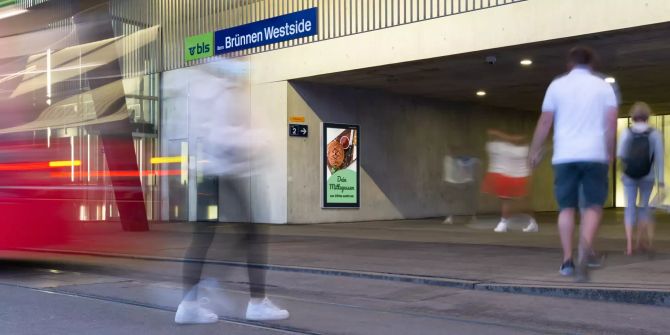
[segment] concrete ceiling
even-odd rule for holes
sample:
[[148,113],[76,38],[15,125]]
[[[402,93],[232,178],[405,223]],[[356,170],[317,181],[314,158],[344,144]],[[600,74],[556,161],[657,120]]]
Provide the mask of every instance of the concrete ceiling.
[[[484,51],[452,56],[324,75],[301,79],[301,81],[382,90],[396,94],[410,95],[455,102],[470,102],[492,106],[539,112],[544,93],[551,80],[566,71],[566,52],[576,44],[589,45],[601,55],[597,71],[615,77],[622,93],[623,105],[620,113],[625,114],[631,103],[639,100],[649,102],[658,114],[670,114],[670,23],[630,29]],[[533,60],[531,67],[523,67],[519,63],[522,58],[529,58]],[[485,60],[488,55],[495,55],[498,61],[491,66]],[[475,91],[484,89],[488,94],[482,98],[476,96]]]

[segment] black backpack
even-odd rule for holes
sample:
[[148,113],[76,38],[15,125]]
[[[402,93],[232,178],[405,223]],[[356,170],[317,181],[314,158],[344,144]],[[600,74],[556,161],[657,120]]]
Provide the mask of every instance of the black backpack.
[[629,130],[631,137],[628,146],[626,154],[624,159],[625,167],[624,173],[629,177],[635,179],[639,179],[648,175],[652,169],[654,158],[652,151],[650,140],[651,129],[641,133],[637,133]]

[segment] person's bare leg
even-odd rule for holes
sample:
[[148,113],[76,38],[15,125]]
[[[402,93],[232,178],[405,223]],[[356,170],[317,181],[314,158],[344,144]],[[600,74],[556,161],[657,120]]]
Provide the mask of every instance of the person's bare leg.
[[508,221],[512,214],[512,200],[510,199],[503,199],[505,198],[501,199],[501,218]]
[[520,199],[520,200],[522,204],[522,210],[527,211],[530,215],[534,214],[534,210],[533,199],[535,198],[531,198],[532,194],[532,188],[530,183],[529,182],[528,188],[525,192],[525,193]]
[[522,197],[508,199],[509,206],[507,212],[509,217],[516,215],[527,215],[532,217],[531,206],[527,196]]
[[568,209],[564,209],[560,211],[558,221],[558,225],[562,248],[563,248],[563,263],[571,259],[572,259],[572,240],[574,231],[575,221],[575,208],[570,208]]
[[531,232],[539,232],[539,227],[536,222],[529,197],[527,195],[517,199],[516,202],[518,206],[517,213],[522,213],[528,217],[528,224],[521,230],[526,233]]
[[599,226],[602,215],[602,209],[598,207],[591,207],[584,210],[583,221],[581,223],[582,227],[580,236],[579,255],[578,259],[580,263],[585,262],[591,254],[593,249],[593,245]]
[[576,276],[575,280],[578,282],[585,282],[589,281],[588,269],[590,265],[588,260],[594,255],[593,246],[602,215],[602,208],[594,206],[589,208],[584,209],[584,213],[582,217],[580,238],[579,239],[579,245],[578,260],[576,270]]
[[[581,223],[585,222],[585,209],[582,208],[580,211],[580,221]],[[592,245],[591,255],[596,257],[595,246],[596,245]],[[582,224],[580,224],[580,227],[582,228],[585,226]],[[582,233],[582,232],[581,228],[580,231],[580,237]]]
[[501,198],[500,197],[501,207],[501,219],[497,226],[493,230],[498,233],[503,233],[508,231],[508,225],[509,221],[508,220],[511,214],[510,201],[509,199]]
[[655,226],[654,222],[650,222],[646,225],[647,239],[648,247],[650,250],[653,249],[653,245],[655,233]]
[[[633,226],[629,224],[624,224],[625,228],[625,232],[627,241],[626,251],[626,255],[631,256],[633,252]],[[640,228],[638,228],[638,244],[639,242],[639,234]]]
[[529,215],[531,218],[534,217],[534,213],[532,204],[529,196],[524,196],[518,200],[519,206],[519,212],[521,212]]
[[639,222],[638,235],[638,244],[637,248],[643,251],[651,249],[652,247],[654,235],[654,228],[653,223],[648,220],[642,220]]
[[641,182],[639,188],[640,197],[639,195],[640,219],[639,217],[640,228],[642,229],[642,233],[641,237],[646,237],[646,241],[648,252],[653,248],[654,228],[653,214],[651,208],[649,207],[649,203],[652,191],[654,186],[653,182]]
[[637,227],[636,238],[635,249],[642,252],[645,247],[644,241],[647,233],[646,234],[646,230],[645,223],[640,221]]
[[636,204],[637,196],[637,186],[627,184],[627,180],[624,180],[624,190],[626,206],[624,210],[624,224],[627,241],[626,251],[626,255],[630,256],[633,252],[633,238],[634,228],[636,231],[636,238],[635,249],[639,249],[641,226],[635,227],[637,212]]

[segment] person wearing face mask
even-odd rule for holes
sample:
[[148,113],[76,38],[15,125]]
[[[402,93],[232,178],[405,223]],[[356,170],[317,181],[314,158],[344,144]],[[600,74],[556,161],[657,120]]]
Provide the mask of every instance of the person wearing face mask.
[[[634,250],[643,251],[651,251],[654,231],[652,211],[649,206],[649,201],[655,182],[658,182],[660,192],[664,187],[664,156],[663,139],[661,133],[650,126],[648,122],[651,115],[651,108],[645,102],[636,102],[629,111],[632,122],[631,126],[620,134],[617,155],[622,162],[623,170],[622,180],[624,185],[624,190],[626,201],[624,220],[627,243],[625,254],[629,256],[633,254]],[[637,224],[637,235],[636,248],[633,250],[633,229]],[[642,241],[646,234],[646,242]]]

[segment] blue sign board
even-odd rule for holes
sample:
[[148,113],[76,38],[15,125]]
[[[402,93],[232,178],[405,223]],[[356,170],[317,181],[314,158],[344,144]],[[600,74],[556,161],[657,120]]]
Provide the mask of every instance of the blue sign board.
[[317,20],[318,9],[315,7],[309,9],[267,19],[235,27],[217,31],[214,34],[215,48],[214,53],[218,55],[285,41],[293,39],[315,35],[318,33],[318,27]]

